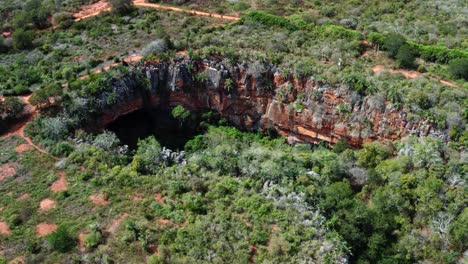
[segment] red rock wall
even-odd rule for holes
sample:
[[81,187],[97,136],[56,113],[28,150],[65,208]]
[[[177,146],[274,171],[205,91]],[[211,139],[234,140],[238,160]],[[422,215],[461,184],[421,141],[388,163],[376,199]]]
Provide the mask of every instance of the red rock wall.
[[[195,111],[210,109],[218,112],[239,128],[251,130],[274,128],[290,142],[304,142],[317,143],[323,140],[333,144],[340,139],[344,139],[353,146],[359,146],[366,142],[377,140],[394,140],[409,134],[427,135],[433,127],[426,122],[410,122],[406,120],[406,112],[395,108],[388,102],[377,98],[357,96],[349,87],[333,87],[308,79],[283,78],[270,65],[256,66],[262,70],[254,72],[249,64],[230,64],[223,61],[193,61],[188,58],[183,58],[173,62],[148,64],[137,69],[143,71],[152,80],[150,95],[140,95],[120,103],[105,114],[103,122],[106,125],[125,114],[145,107],[170,108],[181,105],[190,110]],[[294,105],[300,94],[306,99],[301,105],[300,109],[295,109]],[[228,92],[224,87],[227,79],[232,79],[235,87]],[[196,80],[195,75],[201,73],[208,74],[207,79],[201,82]],[[348,112],[340,113],[337,109],[340,104],[348,108]],[[145,106],[143,96],[149,97]]]

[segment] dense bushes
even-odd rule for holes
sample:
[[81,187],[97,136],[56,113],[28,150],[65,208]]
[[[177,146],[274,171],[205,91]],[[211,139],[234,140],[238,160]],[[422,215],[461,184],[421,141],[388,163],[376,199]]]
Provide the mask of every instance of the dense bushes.
[[284,18],[280,16],[277,16],[258,11],[252,11],[241,17],[240,23],[244,23],[247,21],[254,21],[261,24],[271,27],[277,27],[286,29],[291,30],[307,30],[318,34],[323,37],[332,38],[337,38],[354,39],[359,40],[363,38],[363,35],[358,31],[347,29],[341,26],[335,25],[326,25],[320,26],[312,24],[306,23],[303,19],[299,17],[293,16],[289,19]]
[[454,49],[450,49],[446,47],[442,46],[436,46],[419,44],[408,40],[407,44],[414,48],[415,50],[423,59],[434,62],[447,63],[455,59],[468,59],[468,52],[462,50]]
[[382,46],[383,48],[389,52],[390,57],[395,58],[399,50],[403,46],[409,46],[404,48],[407,52],[411,49],[415,56],[419,56],[423,59],[428,61],[442,63],[448,63],[455,59],[468,59],[468,52],[462,50],[456,49],[452,49],[442,46],[426,45],[417,43],[413,41],[408,41],[401,35],[393,33],[387,35],[381,34],[375,32],[371,32],[368,36],[369,41],[374,45]]
[[35,33],[31,30],[17,29],[13,34],[12,36],[14,41],[14,46],[15,48],[20,49],[31,48],[33,45],[33,41]]
[[411,69],[415,68],[415,53],[413,50],[413,48],[408,45],[402,45],[399,49],[396,55],[396,59],[398,67],[402,68]]
[[25,104],[20,100],[21,99],[8,97],[3,100],[0,99],[0,133],[5,131],[8,128],[9,122],[13,121],[22,117]]
[[449,64],[449,72],[456,78],[462,78],[468,81],[468,56],[467,58],[463,58],[453,59]]
[[53,249],[63,253],[70,251],[76,244],[76,240],[72,237],[67,227],[63,225],[60,225],[57,230],[52,233],[53,234],[48,235],[47,240],[49,242]]
[[395,58],[400,48],[404,45],[406,41],[404,37],[400,34],[392,33],[385,37],[383,41],[383,48],[389,52],[389,56],[393,58]]
[[288,20],[282,17],[269,14],[259,11],[252,11],[241,17],[240,23],[244,23],[249,20],[257,22],[267,26],[274,27],[278,27],[287,29],[292,30],[297,30],[298,28],[292,23]]

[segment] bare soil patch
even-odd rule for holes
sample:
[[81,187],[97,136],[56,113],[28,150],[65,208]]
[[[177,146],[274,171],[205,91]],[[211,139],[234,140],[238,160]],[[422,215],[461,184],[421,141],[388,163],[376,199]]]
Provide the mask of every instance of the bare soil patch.
[[0,34],[5,38],[8,38],[12,36],[12,32],[8,31],[5,31]]
[[9,225],[5,222],[0,222],[0,235],[7,235],[11,234],[11,232],[9,228]]
[[52,233],[56,230],[57,230],[58,226],[55,224],[43,223],[41,223],[36,226],[36,234],[41,237],[48,235]]
[[50,188],[51,191],[54,192],[66,191],[68,189],[67,186],[66,182],[65,173],[64,172],[60,172],[59,174],[58,172],[59,178],[59,179],[52,184]]
[[52,209],[56,207],[56,202],[53,200],[48,198],[43,200],[40,203],[40,207],[41,211],[44,211]]
[[165,204],[165,199],[162,195],[161,193],[156,193],[154,196],[155,200],[159,203],[161,204]]
[[159,219],[158,222],[163,225],[173,224],[172,223],[169,219],[168,219]]
[[108,229],[108,232],[112,234],[114,234],[120,226],[123,220],[125,220],[129,215],[125,213],[118,218],[113,220],[112,221],[112,222]]
[[15,166],[11,163],[7,163],[7,164],[0,165],[0,180],[4,180],[5,179],[13,176],[16,174],[16,170]]
[[31,150],[33,147],[31,145],[27,144],[21,144],[19,145],[15,148],[15,149],[17,153],[21,153]]
[[80,251],[84,251],[85,249],[85,243],[86,233],[82,232],[80,232],[78,239]]
[[90,195],[89,198],[93,203],[95,205],[105,205],[109,203],[110,202],[106,199],[105,199],[104,195],[100,194],[93,194],[95,195]]
[[26,263],[25,258],[24,256],[21,256],[17,257],[8,263],[11,264],[24,264]]
[[31,196],[30,195],[29,193],[25,193],[23,194],[17,198],[18,201],[22,201],[27,199]]

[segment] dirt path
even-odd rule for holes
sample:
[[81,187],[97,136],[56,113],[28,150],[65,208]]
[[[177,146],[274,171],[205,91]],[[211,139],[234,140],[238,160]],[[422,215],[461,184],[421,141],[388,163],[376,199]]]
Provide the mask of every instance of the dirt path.
[[[114,63],[111,61],[107,61],[109,62],[105,62],[101,67],[94,68],[96,69],[90,72],[93,74],[97,74],[103,72],[101,71],[106,71],[116,66],[121,65],[121,63]],[[138,54],[133,54],[135,55],[130,55],[124,58],[123,61],[124,62],[128,64],[133,63],[140,61],[140,60],[144,57]],[[85,79],[89,77],[89,75],[84,75],[79,77],[80,80]]]
[[[409,79],[413,79],[422,76],[422,73],[421,73],[417,71],[411,71],[400,69],[395,69],[397,70],[391,69],[385,69],[385,65],[377,65],[372,68],[372,72],[377,73],[383,71],[387,71],[391,73],[397,74],[398,73],[403,75],[407,78]],[[457,85],[451,82],[444,80],[437,79],[435,80],[445,85],[455,88],[459,88]]]
[[165,10],[179,12],[196,15],[199,16],[204,16],[218,18],[226,20],[235,21],[239,20],[240,18],[239,17],[231,16],[227,16],[219,14],[199,11],[193,10],[188,10],[180,8],[158,4],[146,3],[145,0],[136,0],[132,3],[136,6],[147,7],[161,10]]
[[74,20],[75,21],[77,22],[84,19],[99,15],[101,12],[110,11],[111,9],[110,5],[108,4],[107,0],[101,0],[97,2],[92,4],[87,5],[83,5],[78,13],[73,14]]
[[[201,11],[193,10],[188,10],[176,7],[164,5],[148,3],[144,0],[136,0],[132,2],[136,6],[152,8],[160,10],[165,10],[169,11],[180,12],[194,15],[218,18],[226,20],[235,21],[239,20],[241,18],[234,16],[226,16],[221,14],[211,13]],[[107,0],[101,0],[95,3],[87,5],[83,5],[77,13],[73,14],[74,19],[76,22],[85,19],[98,15],[102,12],[109,11],[112,9]]]
[[27,143],[29,145],[34,148],[40,152],[52,157],[57,160],[59,159],[55,157],[50,154],[45,150],[33,142],[32,139],[26,136],[24,130],[28,123],[34,119],[38,112],[35,106],[32,105],[29,101],[31,95],[26,95],[28,96],[23,96],[17,97],[22,100],[25,105],[25,113],[29,116],[26,118],[21,122],[15,125],[8,133],[1,137],[1,139],[4,139],[15,135],[20,137],[24,139]]

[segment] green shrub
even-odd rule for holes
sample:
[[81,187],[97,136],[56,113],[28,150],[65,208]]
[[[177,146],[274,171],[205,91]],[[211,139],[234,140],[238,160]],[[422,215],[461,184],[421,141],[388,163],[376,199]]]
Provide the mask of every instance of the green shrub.
[[269,14],[259,11],[252,11],[241,17],[240,23],[245,23],[246,20],[252,20],[267,26],[274,27],[278,27],[285,28],[291,30],[296,30],[297,28],[296,26],[286,19],[282,17]]
[[369,42],[374,45],[382,46],[383,45],[385,40],[385,36],[382,34],[375,32],[371,32],[368,37]]
[[51,152],[54,155],[58,156],[62,156],[66,157],[67,156],[73,152],[74,148],[71,144],[65,141],[63,141],[55,145]]
[[102,236],[100,232],[94,231],[86,236],[85,239],[84,243],[86,248],[94,248],[98,246],[100,244]]
[[455,59],[451,61],[450,60],[448,71],[449,69],[450,74],[451,74],[456,78],[462,78],[468,81],[468,58],[458,58],[460,59]]
[[407,44],[411,46],[415,50],[419,56],[425,60],[433,62],[447,63],[455,59],[461,59],[463,58],[468,59],[468,52],[466,51],[455,49],[450,49],[446,47],[442,46],[427,45],[419,44],[408,40]]
[[401,46],[396,56],[397,63],[398,67],[402,68],[411,69],[415,68],[415,53],[413,49],[413,48],[408,45],[404,44],[406,45]]
[[391,33],[385,37],[383,45],[383,48],[388,51],[391,58],[395,58],[400,48],[404,45],[406,41],[404,37],[402,35],[395,33]]
[[67,227],[63,225],[60,225],[56,231],[47,236],[47,241],[49,242],[53,249],[62,253],[65,253],[71,250],[76,244],[76,240],[71,235]]
[[344,75],[343,81],[355,90],[359,92],[359,93],[363,95],[368,94],[372,94],[376,92],[376,86],[369,82],[362,76],[360,74],[352,73],[345,76]]
[[242,11],[246,10],[250,8],[250,5],[247,3],[243,1],[238,1],[240,2],[235,3],[232,8],[233,8],[234,11]]
[[12,36],[14,41],[14,47],[18,49],[24,49],[33,47],[33,43],[35,33],[31,30],[17,29],[13,34]]
[[175,119],[179,120],[181,123],[181,124],[191,115],[190,111],[186,110],[182,105],[179,105],[174,108],[173,108],[171,112],[171,116]]
[[350,39],[359,40],[363,39],[363,35],[359,31],[343,28],[345,27],[334,25],[323,25],[325,26],[320,26],[318,29],[320,34],[324,37],[333,38],[346,39]]

